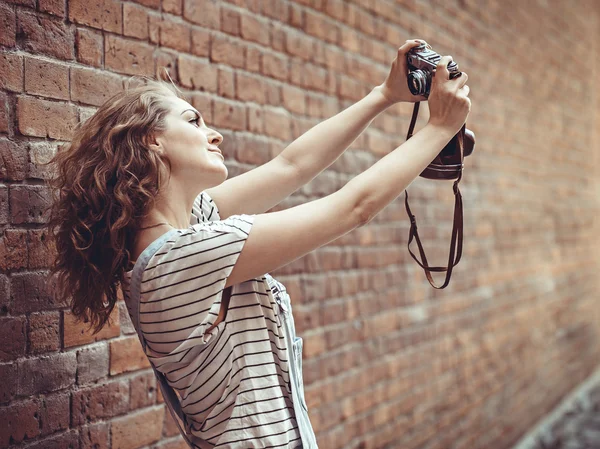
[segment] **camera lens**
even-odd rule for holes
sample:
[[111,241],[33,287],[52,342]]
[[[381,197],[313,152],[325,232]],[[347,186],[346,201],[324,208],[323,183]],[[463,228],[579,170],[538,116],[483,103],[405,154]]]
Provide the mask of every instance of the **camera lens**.
[[410,91],[414,95],[425,95],[428,93],[427,90],[427,75],[424,71],[420,70],[416,70],[409,73],[408,76],[408,83]]

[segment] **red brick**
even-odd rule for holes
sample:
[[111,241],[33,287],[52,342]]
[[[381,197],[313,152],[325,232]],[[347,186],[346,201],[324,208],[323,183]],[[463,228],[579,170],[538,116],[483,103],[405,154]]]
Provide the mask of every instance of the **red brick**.
[[285,51],[291,55],[297,56],[305,60],[310,60],[314,52],[315,43],[314,39],[294,29],[291,29],[287,31],[285,38]]
[[196,90],[212,92],[216,92],[218,87],[218,70],[217,66],[195,57],[180,54],[178,60],[179,79],[183,87],[192,88]]
[[23,135],[42,137],[48,137],[56,139],[66,140],[71,138],[76,122],[76,108],[74,105],[61,102],[55,102],[29,97],[19,97],[17,103],[17,115],[19,130]]
[[45,449],[49,448],[56,449],[79,449],[79,436],[76,430],[70,430],[69,431],[31,444],[26,447],[29,449]]
[[173,82],[180,85],[177,70],[177,62],[178,54],[172,52],[160,50],[156,50],[154,54],[155,63],[156,69],[156,78],[168,80],[168,77],[165,76],[164,71],[166,69]]
[[129,387],[127,379],[121,379],[109,383],[77,390],[72,393],[72,401],[71,426],[78,426],[85,423],[93,422],[103,419],[121,415],[128,411],[129,397]]
[[99,343],[101,344],[86,347],[78,351],[77,352],[77,361],[78,365],[77,374],[77,384],[82,385],[100,380],[108,377],[109,369],[109,356],[108,345],[104,343]]
[[51,266],[56,253],[55,242],[48,238],[48,230],[44,228],[40,229],[27,230],[28,263],[28,268],[32,269],[41,268],[45,268]]
[[305,94],[303,90],[293,86],[284,85],[282,88],[282,92],[283,106],[288,110],[297,114],[304,115],[306,110],[306,98]]
[[34,53],[39,53],[55,57],[64,60],[71,60],[74,56],[74,39],[72,29],[59,19],[41,16],[25,10],[19,10],[17,14],[18,18],[18,26],[17,35],[19,36],[21,48],[26,51]]
[[246,54],[245,69],[251,72],[260,73],[262,65],[262,59],[263,53],[260,49],[252,47],[248,47],[246,50]]
[[247,127],[249,132],[260,134],[264,134],[264,119],[262,111],[262,107],[257,106],[253,105],[247,105],[248,116],[247,121],[248,125]]
[[135,2],[152,9],[159,9],[161,0],[135,0]]
[[60,17],[65,17],[65,2],[61,0],[38,0],[39,10]]
[[105,67],[120,73],[132,75],[146,75],[150,76],[154,73],[153,54],[153,47],[144,43],[139,42],[110,35],[105,35]]
[[191,34],[191,51],[194,55],[199,56],[207,57],[210,53],[210,40],[211,42],[210,33],[206,30],[193,28]]
[[278,52],[286,52],[286,44],[285,40],[286,36],[286,31],[283,25],[279,23],[271,23],[269,26],[271,47]]
[[197,92],[191,93],[191,104],[201,113],[204,118],[205,123],[209,124],[213,124],[213,101],[211,97],[207,94]]
[[182,15],[183,9],[183,0],[162,0],[162,11],[176,15]]
[[242,101],[249,102],[255,102],[261,104],[265,104],[266,100],[266,85],[264,80],[260,77],[238,73],[236,77],[236,98]]
[[0,447],[7,448],[28,439],[34,438],[40,435],[40,430],[38,417],[39,413],[39,400],[28,400],[18,403],[13,403],[5,407],[0,407],[0,422],[4,423],[0,427]]
[[50,203],[51,199],[51,195],[49,187],[32,185],[22,185],[12,187],[10,193],[10,204],[12,217],[11,221],[15,224],[28,223],[45,223],[48,217],[48,211],[46,210]]
[[35,0],[8,0],[4,3],[19,5],[27,7],[31,9],[35,9],[36,8],[36,4]]
[[124,35],[126,36],[135,37],[143,40],[147,39],[149,35],[148,26],[149,15],[146,9],[135,4],[129,3],[123,3],[123,21]]
[[334,44],[337,44],[339,40],[338,36],[340,28],[336,23],[319,14],[317,14],[309,10],[305,11],[305,18],[304,29],[307,34],[314,36],[320,40]]
[[18,394],[28,396],[40,393],[46,393],[62,389],[74,385],[77,365],[75,352],[67,352],[65,353],[58,353],[35,359],[28,359],[19,361],[19,377]]
[[2,31],[0,34],[0,45],[8,47],[16,47],[16,16],[14,8],[4,3],[0,5],[0,28]]
[[222,97],[229,98],[235,98],[235,80],[234,82],[235,75],[233,71],[227,68],[218,68],[218,95]]
[[305,18],[304,8],[299,5],[294,4],[290,4],[291,8],[289,12],[289,22],[292,27],[297,28],[302,28],[304,24]]
[[133,336],[110,341],[110,376],[130,371],[135,371],[144,368],[151,367],[147,357],[144,353],[138,338],[137,336]]
[[239,36],[240,32],[240,14],[238,11],[223,7],[220,12],[221,12],[221,31],[228,34],[235,36]]
[[25,79],[25,91],[30,94],[66,100],[69,100],[69,71],[68,66],[47,61],[44,61],[26,56],[24,63]]
[[362,92],[361,83],[357,81],[346,76],[342,75],[340,78],[339,89],[338,94],[341,98],[353,100],[359,100],[362,96]]
[[257,165],[262,165],[270,159],[269,149],[265,143],[265,139],[247,135],[237,136],[234,152],[235,151],[236,160],[242,163]]
[[213,121],[213,125],[218,128],[220,127],[235,130],[246,130],[246,110],[245,106],[239,103],[236,103],[223,100],[215,100],[213,115],[214,113]]
[[2,166],[0,166],[0,179],[19,181],[24,179],[26,175],[27,155],[22,141],[18,143],[5,138],[0,138],[0,159],[2,162]]
[[41,434],[43,436],[68,428],[70,420],[70,395],[67,393],[59,393],[44,397],[41,401],[39,418]]
[[130,409],[134,410],[155,404],[156,400],[157,385],[156,384],[156,377],[153,371],[151,372],[141,373],[130,379]]
[[220,29],[220,4],[211,0],[184,0],[183,11],[183,16],[186,20],[199,25],[205,28]]
[[156,44],[160,44],[160,29],[162,18],[160,14],[151,12],[148,17],[148,27],[149,39],[151,43]]
[[0,362],[11,361],[25,353],[26,341],[26,321],[24,317],[0,317],[0,339],[3,343],[0,349]]
[[289,22],[290,10],[290,5],[283,0],[265,0],[261,3],[263,4],[262,14],[285,24]]
[[163,436],[172,436],[179,435],[180,432],[176,422],[169,411],[165,409],[165,417],[163,427]]
[[[328,74],[327,69],[310,64],[306,64],[305,76],[304,80],[305,86],[313,90],[324,92],[326,91],[327,81],[327,76]],[[359,89],[358,95],[355,96],[357,100],[361,99],[364,95],[364,89]]]
[[240,33],[242,38],[247,41],[255,42],[264,46],[268,46],[270,42],[269,29],[269,24],[266,20],[245,14],[241,16]]
[[291,128],[291,118],[289,113],[279,108],[274,108],[268,107],[264,109],[264,119],[266,124],[265,129],[265,133],[269,136],[275,137],[285,142],[289,141],[292,137]]
[[64,347],[68,347],[77,346],[118,336],[120,332],[118,308],[115,307],[110,316],[111,320],[110,324],[106,324],[100,332],[93,334],[93,330],[88,330],[90,323],[77,322],[72,312],[68,311],[63,312],[63,337]]
[[7,271],[27,267],[27,258],[28,258],[26,241],[27,235],[25,230],[14,230],[6,229],[0,239],[0,269]]
[[212,62],[221,63],[232,66],[232,67],[243,68],[245,64],[244,60],[245,58],[246,47],[242,42],[236,41],[226,36],[215,36],[212,37],[210,58]]
[[60,339],[60,316],[59,312],[32,313],[29,318],[29,343],[28,348],[30,353],[35,354],[51,351],[56,351],[60,349],[61,342]]
[[69,0],[69,20],[95,28],[116,33],[122,33],[122,22],[121,3],[115,0],[99,0],[92,2],[81,0]]
[[191,30],[190,25],[178,19],[174,19],[164,15],[160,24],[160,45],[174,49],[183,52],[189,52],[191,47]]
[[9,98],[6,93],[0,91],[0,133],[9,133],[9,131],[12,131],[12,121],[10,111],[12,109],[10,105]]
[[160,441],[161,436],[165,411],[164,407],[158,407],[131,414],[122,418],[117,418],[112,421],[111,432],[111,444],[113,449],[134,449]]
[[276,53],[264,52],[262,60],[262,73],[267,76],[275,78],[280,80],[287,81],[289,74],[289,70],[288,59],[287,57],[275,54]]
[[0,88],[16,92],[23,92],[23,57],[13,54],[0,54]]
[[77,60],[82,63],[96,67],[101,67],[103,59],[103,42],[101,33],[99,32],[82,28],[77,28],[76,39],[76,50]]
[[80,103],[101,106],[104,102],[115,94],[123,90],[123,83],[120,76],[111,73],[98,71],[94,69],[74,67],[71,70],[71,99]]
[[79,428],[80,434],[80,443],[81,449],[89,448],[98,449],[110,449],[109,444],[109,423],[105,422],[93,424],[82,426]]
[[13,363],[4,363],[0,365],[0,375],[3,380],[0,384],[0,404],[10,402],[16,394],[18,378],[17,364]]
[[55,145],[50,142],[44,141],[42,142],[30,142],[28,147],[29,161],[27,171],[27,178],[48,179],[52,176],[54,171],[50,165],[42,165],[49,162],[56,153],[57,149],[56,145]]

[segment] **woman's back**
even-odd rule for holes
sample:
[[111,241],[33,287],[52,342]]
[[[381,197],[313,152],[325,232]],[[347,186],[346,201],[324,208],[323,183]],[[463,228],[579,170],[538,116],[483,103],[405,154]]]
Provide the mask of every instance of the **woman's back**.
[[[149,260],[141,278],[141,292],[139,309],[140,327],[147,344],[146,353],[154,366],[166,375],[169,383],[181,396],[181,406],[190,421],[194,435],[218,447],[246,447],[259,441],[266,447],[300,447],[300,436],[294,412],[284,333],[274,298],[264,277],[249,280],[233,286],[226,318],[210,331],[206,332],[215,322],[219,312],[224,285],[250,231],[254,215],[233,216],[221,221],[216,207],[207,193],[203,191],[194,204],[189,229],[173,230],[164,235],[164,242]],[[127,271],[124,286],[125,299],[131,314],[130,284],[132,271]]]

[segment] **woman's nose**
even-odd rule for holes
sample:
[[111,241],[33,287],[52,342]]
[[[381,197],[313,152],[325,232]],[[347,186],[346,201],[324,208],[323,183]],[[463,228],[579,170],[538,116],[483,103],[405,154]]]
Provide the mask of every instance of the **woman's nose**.
[[209,141],[212,144],[219,145],[221,144],[223,140],[223,136],[219,133],[213,130],[211,130]]

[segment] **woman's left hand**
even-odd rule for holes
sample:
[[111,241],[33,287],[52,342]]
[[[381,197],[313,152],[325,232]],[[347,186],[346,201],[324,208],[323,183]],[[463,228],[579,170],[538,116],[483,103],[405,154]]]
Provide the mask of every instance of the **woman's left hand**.
[[413,39],[405,42],[398,50],[397,55],[393,62],[389,73],[383,84],[377,87],[389,102],[393,104],[400,102],[413,102],[426,101],[427,97],[419,95],[413,95],[408,86],[407,75],[408,71],[406,57],[407,52],[411,49],[425,42],[421,40]]

